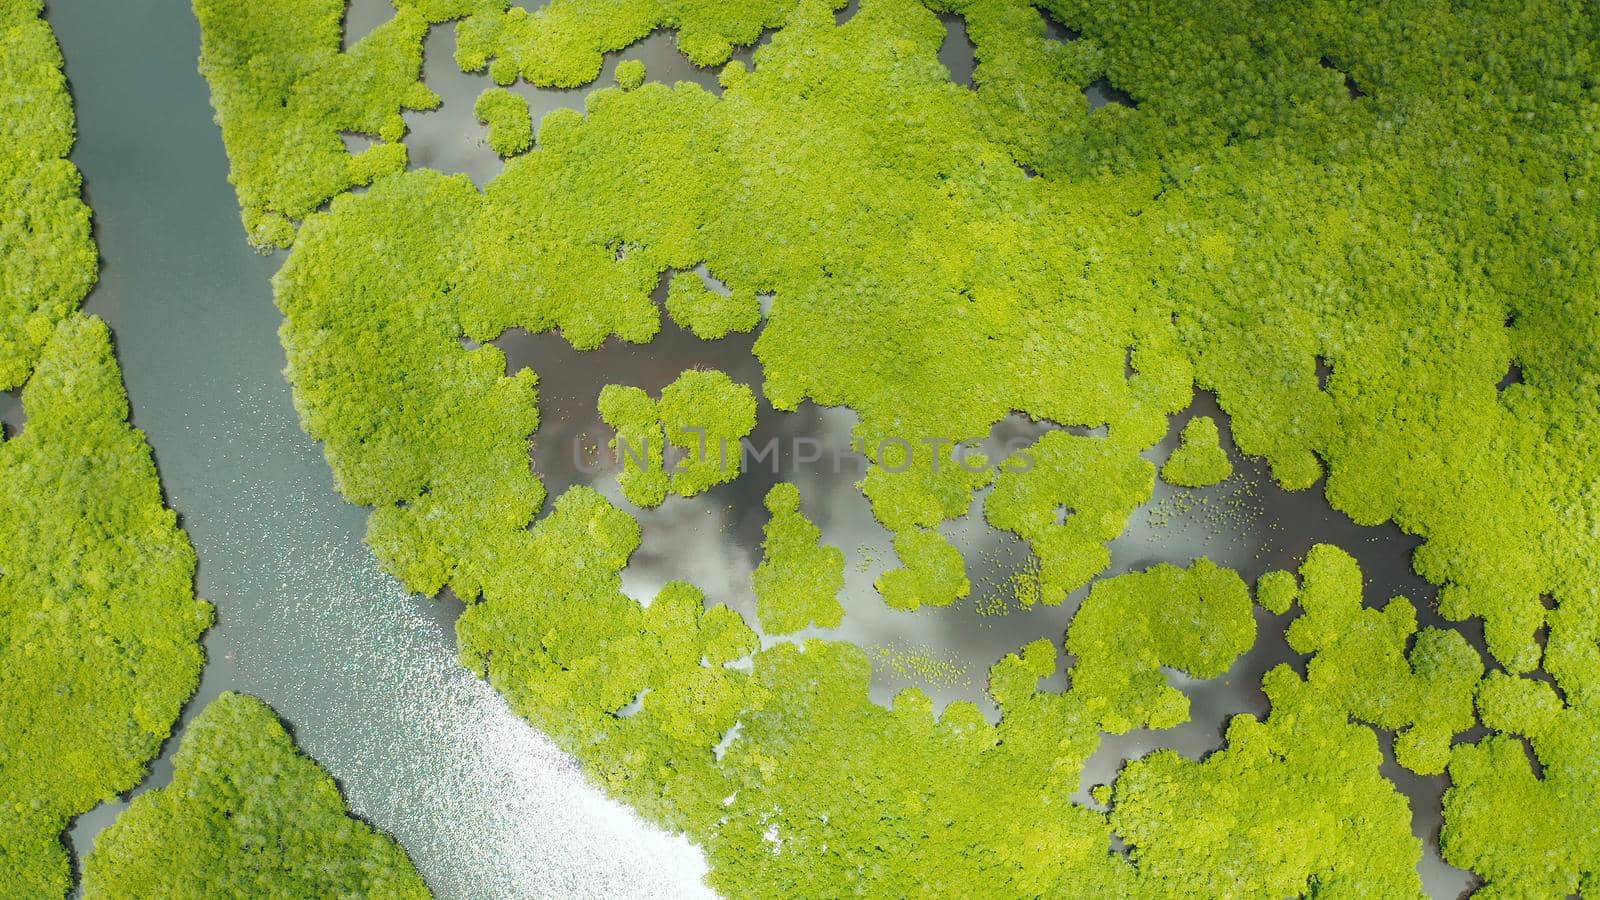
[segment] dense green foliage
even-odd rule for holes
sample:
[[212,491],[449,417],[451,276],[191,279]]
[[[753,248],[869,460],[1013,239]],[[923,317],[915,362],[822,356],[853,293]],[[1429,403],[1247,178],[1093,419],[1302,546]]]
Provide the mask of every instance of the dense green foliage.
[[203,656],[197,639],[211,622],[211,606],[193,597],[194,553],[165,502],[144,435],[127,424],[128,406],[106,327],[97,319],[76,314],[55,328],[22,394],[29,421],[20,434],[0,445],[0,724],[0,895],[65,895],[70,869],[60,835],[72,818],[138,783],[197,684]]
[[[1600,816],[1594,815],[1600,784],[1600,680],[1600,612],[1593,605],[1564,604],[1550,612],[1544,666],[1554,683],[1500,673],[1491,674],[1478,688],[1477,703],[1483,724],[1499,732],[1477,744],[1455,746],[1448,769],[1453,785],[1444,797],[1445,821],[1441,841],[1448,860],[1481,873],[1501,896],[1567,896],[1578,890],[1586,897],[1600,895]],[[1524,739],[1540,764],[1536,771],[1523,748]]]
[[671,470],[671,491],[678,496],[692,497],[716,485],[734,480],[741,471],[743,455],[742,440],[754,430],[757,417],[757,404],[752,389],[717,370],[688,370],[663,388],[658,406],[662,428],[669,443],[683,452]]
[[1269,671],[1262,685],[1274,709],[1264,721],[1246,713],[1229,720],[1224,748],[1197,763],[1166,749],[1129,763],[1116,781],[1110,817],[1112,826],[1132,848],[1132,857],[1151,896],[1396,897],[1420,895],[1421,885],[1416,869],[1422,846],[1411,832],[1408,802],[1379,771],[1382,758],[1375,733],[1349,721],[1344,711],[1299,679],[1287,665]]
[[1050,431],[1028,449],[1033,464],[1025,470],[1002,472],[984,504],[984,516],[991,525],[1015,533],[1029,541],[1039,561],[1040,599],[1049,604],[1061,603],[1069,592],[1085,584],[1109,565],[1111,556],[1105,544],[1123,531],[1131,512],[1150,497],[1154,486],[1154,465],[1111,440],[1074,435],[1064,431]]
[[884,572],[874,584],[886,603],[893,608],[912,611],[922,606],[947,606],[970,593],[970,583],[964,572],[964,562],[958,549],[937,531],[914,528],[897,532],[892,542],[896,554],[903,566]]
[[603,421],[617,431],[610,445],[623,469],[617,477],[625,496],[636,505],[650,508],[662,503],[668,492],[690,498],[716,485],[735,479],[741,470],[743,455],[741,440],[756,427],[756,402],[750,389],[717,370],[687,370],[663,389],[660,401],[652,401],[644,391],[632,386],[608,385],[600,393],[599,408]]
[[503,88],[489,88],[480,95],[475,104],[475,114],[479,122],[488,126],[487,144],[500,156],[507,157],[526,151],[533,144],[533,124],[527,102],[521,96]]
[[644,82],[647,72],[645,64],[639,60],[625,60],[617,64],[615,72],[618,85],[627,91],[639,86]]
[[[480,601],[471,604],[456,623],[463,664],[485,676],[520,712],[566,748],[583,756],[599,780],[660,821],[699,832],[721,815],[728,790],[711,750],[752,699],[747,674],[726,666],[756,649],[756,635],[726,606],[706,607],[701,592],[684,583],[667,584],[646,608],[621,592],[620,571],[639,541],[638,524],[590,488],[566,491],[536,527],[511,535],[505,552],[515,554],[514,563],[495,570]],[[627,717],[614,715],[648,690],[638,711]]]
[[269,706],[255,698],[226,692],[210,703],[185,731],[170,785],[139,795],[112,826],[99,835],[85,866],[84,895],[89,898],[146,897],[187,898],[222,897],[354,897],[427,898],[429,893],[404,852],[394,842],[348,814],[335,782],[315,761],[302,754]]
[[1271,570],[1260,576],[1256,583],[1256,602],[1275,615],[1282,615],[1289,611],[1298,594],[1298,584],[1294,573],[1280,570]]
[[[194,5],[202,27],[201,69],[213,86],[213,102],[232,164],[230,180],[239,193],[244,224],[252,242],[260,246],[286,245],[293,240],[294,224],[341,190],[369,182],[377,175],[403,171],[408,157],[400,141],[406,127],[401,110],[437,108],[439,97],[418,81],[426,21],[410,3],[347,53],[340,53],[345,0],[221,0]],[[383,140],[354,157],[347,152],[341,132],[370,134]],[[271,54],[272,65],[254,63],[264,51]]]
[[647,508],[657,506],[666,498],[669,480],[664,468],[665,440],[660,423],[657,405],[644,390],[632,386],[606,385],[600,394],[598,406],[603,421],[617,432],[608,445],[622,467],[618,475],[619,484],[625,496],[636,505]]
[[682,272],[674,275],[669,283],[665,309],[675,323],[692,331],[697,337],[707,340],[721,339],[734,332],[747,333],[753,330],[760,321],[760,302],[754,291],[747,289],[734,293],[724,294],[709,287],[699,275],[693,272]]
[[837,597],[844,586],[845,557],[838,548],[820,544],[821,531],[804,516],[800,509],[800,492],[794,484],[782,483],[768,491],[764,504],[772,515],[764,529],[763,558],[752,576],[758,616],[763,631],[768,634],[786,634],[814,625],[826,628],[839,627],[844,611]]
[[1137,727],[1167,728],[1189,720],[1189,698],[1167,683],[1162,667],[1179,670],[1192,677],[1208,679],[1222,675],[1255,641],[1255,624],[1249,590],[1237,574],[1201,558],[1186,570],[1164,564],[1143,572],[1114,577],[1096,584],[1073,619],[1066,638],[1066,650],[1078,659],[1072,671],[1072,692],[1085,697],[1085,708],[1095,716],[1104,731],[1121,734]]
[[81,175],[67,157],[75,138],[75,123],[56,39],[40,15],[43,0],[8,0],[0,6],[0,82],[5,112],[0,117],[0,207],[7,211],[0,223],[0,391],[21,386],[60,322],[72,314],[97,279],[98,257],[90,232],[90,211],[80,197]]
[[1170,483],[1190,487],[1200,487],[1220,483],[1232,475],[1233,466],[1225,451],[1220,445],[1219,429],[1214,419],[1208,416],[1197,416],[1187,422],[1181,434],[1181,445],[1175,449],[1161,469],[1161,477]]
[[[384,567],[424,594],[450,584],[469,605],[458,626],[463,658],[620,797],[707,847],[714,885],[732,894],[1415,895],[1419,852],[1405,800],[1381,774],[1376,728],[1395,731],[1402,764],[1450,773],[1443,851],[1508,896],[1595,889],[1597,675],[1600,348],[1597,23],[1588,7],[1550,2],[1091,3],[1086,0],[868,0],[841,26],[824,0],[730,4],[705,0],[556,0],[532,14],[497,0],[401,0],[395,20],[341,53],[335,6],[198,0],[206,71],[253,240],[296,245],[276,283],[296,400],[348,500],[375,507],[368,539]],[[1391,520],[1423,540],[1413,559],[1448,619],[1482,618],[1497,673],[1477,684],[1485,662],[1455,633],[1418,628],[1410,601],[1366,608],[1354,562],[1329,547],[1257,586],[1261,606],[1295,614],[1289,640],[1310,664],[1268,674],[1269,717],[1235,716],[1224,749],[1198,763],[1164,751],[1131,763],[1115,784],[1109,813],[1070,802],[1101,730],[1183,718],[1161,665],[1214,676],[1249,643],[1242,581],[1204,564],[1123,576],[1093,590],[1067,640],[1085,649],[1066,694],[1036,688],[1059,663],[1047,640],[1000,661],[990,679],[1000,723],[908,691],[888,710],[866,699],[871,664],[862,650],[827,640],[765,648],[736,614],[675,583],[645,607],[621,593],[618,573],[638,541],[637,525],[589,489],[572,489],[529,531],[546,498],[526,454],[537,420],[534,375],[507,376],[493,339],[507,329],[558,330],[578,349],[655,337],[661,275],[704,267],[728,286],[732,313],[682,273],[669,286],[668,314],[708,339],[747,323],[751,298],[772,295],[756,346],[766,399],[781,413],[807,402],[851,407],[874,461],[861,485],[903,564],[878,581],[886,602],[906,609],[952,602],[969,590],[958,551],[937,531],[989,484],[985,519],[1027,540],[1039,560],[1038,597],[1057,604],[1108,567],[1107,544],[1154,488],[1153,448],[1198,386],[1215,392],[1240,453],[1264,457],[1285,488],[1321,486],[1332,505],[1365,525]],[[719,94],[617,74],[620,85],[541,121],[536,143],[480,193],[464,178],[401,168],[398,110],[433,102],[416,75],[424,23],[459,17],[457,63],[504,83],[576,86],[597,76],[605,53],[669,26],[692,61],[710,65],[781,24],[750,65],[728,64]],[[1012,412],[1105,436],[1056,429],[998,465],[954,453]],[[947,33],[935,12],[960,14],[976,50],[975,88],[954,84],[936,56]],[[661,433],[662,401],[621,387],[601,402],[618,432]],[[1214,425],[1192,424],[1170,478],[1200,483],[1217,474]],[[629,496],[665,497],[665,461],[623,475]],[[1082,89],[1104,77],[1137,102],[1089,111]],[[342,150],[344,129],[385,141],[355,157]],[[1472,697],[1490,737],[1451,746],[1473,721]],[[1189,609],[1214,627],[1162,618],[1163,602]],[[1519,737],[1533,745],[1541,772],[1516,755]],[[1045,14],[1081,36],[1052,40]],[[1087,651],[1128,638],[1134,655]],[[1133,850],[1128,859],[1110,851],[1113,828]]]
[[66,158],[74,140],[74,120],[57,44],[36,0],[8,0],[0,6],[0,183],[0,388],[20,387],[26,422],[19,433],[0,435],[0,897],[61,897],[67,893],[72,872],[62,834],[73,818],[137,785],[196,686],[203,659],[198,637],[211,622],[212,607],[194,597],[195,554],[166,505],[149,445],[130,423],[127,397],[105,323],[77,310],[97,276],[97,256],[77,169]]
[[1347,710],[1355,718],[1398,733],[1393,750],[1399,763],[1420,773],[1433,774],[1444,771],[1453,737],[1474,725],[1472,694],[1483,673],[1483,661],[1458,632],[1429,628],[1417,631],[1415,606],[1403,598],[1393,598],[1380,610],[1363,605],[1361,573],[1354,559],[1333,546],[1314,546],[1300,570],[1303,581],[1297,597],[1304,613],[1292,622],[1286,635],[1290,646],[1298,652],[1315,655],[1307,667],[1307,679],[1323,701]]

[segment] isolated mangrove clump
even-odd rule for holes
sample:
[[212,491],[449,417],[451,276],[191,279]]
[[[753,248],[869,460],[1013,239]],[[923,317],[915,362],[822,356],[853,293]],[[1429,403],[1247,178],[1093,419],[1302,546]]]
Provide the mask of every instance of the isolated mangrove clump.
[[1163,479],[1177,485],[1189,487],[1202,487],[1217,484],[1229,478],[1233,472],[1232,462],[1220,444],[1219,430],[1216,421],[1208,416],[1197,416],[1187,422],[1181,434],[1181,445],[1169,456],[1160,473]]
[[780,483],[768,492],[764,503],[772,516],[764,528],[763,557],[752,576],[758,615],[763,631],[769,634],[787,634],[812,625],[828,628],[838,627],[845,612],[837,596],[844,587],[845,557],[838,548],[820,544],[821,530],[802,514],[800,507],[800,492],[794,484]]

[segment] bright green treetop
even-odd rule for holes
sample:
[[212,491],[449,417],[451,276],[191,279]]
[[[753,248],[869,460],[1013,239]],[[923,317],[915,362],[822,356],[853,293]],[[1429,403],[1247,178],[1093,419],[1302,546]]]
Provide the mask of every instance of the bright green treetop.
[[838,548],[820,544],[821,531],[800,511],[800,493],[795,485],[781,482],[768,492],[764,503],[772,516],[764,528],[763,559],[754,572],[753,583],[762,630],[768,634],[786,634],[813,625],[825,628],[836,628],[842,620],[844,610],[837,597],[844,586],[844,555]]
[[1180,446],[1174,450],[1161,470],[1161,478],[1173,484],[1188,487],[1201,487],[1219,483],[1230,477],[1233,471],[1232,463],[1219,442],[1219,431],[1215,420],[1209,416],[1198,416],[1189,420],[1182,431]]

